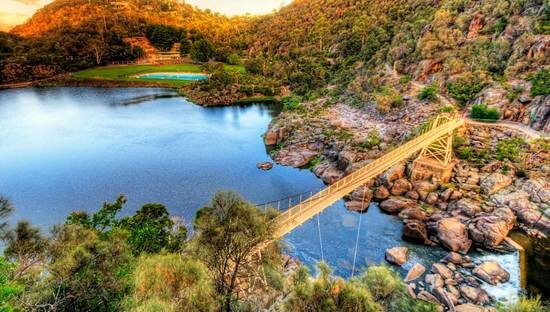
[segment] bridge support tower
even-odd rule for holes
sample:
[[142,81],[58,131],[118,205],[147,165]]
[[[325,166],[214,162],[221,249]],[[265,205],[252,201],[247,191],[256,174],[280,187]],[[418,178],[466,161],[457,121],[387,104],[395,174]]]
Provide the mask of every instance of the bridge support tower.
[[[455,165],[456,161],[452,159],[453,130],[422,150],[417,158],[413,163],[411,174],[411,180],[426,180],[434,178],[444,183],[448,183],[452,176],[452,172]],[[430,124],[424,131],[429,131],[455,117],[450,114],[441,114],[434,120]]]

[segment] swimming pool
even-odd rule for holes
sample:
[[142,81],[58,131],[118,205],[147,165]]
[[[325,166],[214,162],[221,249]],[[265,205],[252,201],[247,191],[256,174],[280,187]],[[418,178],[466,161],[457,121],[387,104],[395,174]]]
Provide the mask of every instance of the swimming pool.
[[138,75],[137,78],[150,79],[173,80],[178,80],[197,81],[209,79],[207,74],[199,73],[179,73],[173,72],[175,73],[153,73]]

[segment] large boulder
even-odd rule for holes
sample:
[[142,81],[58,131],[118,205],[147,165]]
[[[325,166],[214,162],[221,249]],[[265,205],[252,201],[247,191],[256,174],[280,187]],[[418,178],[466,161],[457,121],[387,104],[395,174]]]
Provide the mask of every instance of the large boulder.
[[467,216],[470,217],[474,217],[477,213],[481,212],[481,204],[478,202],[471,199],[465,198],[464,198],[457,201],[450,203],[448,208],[452,213],[454,215],[462,214]]
[[458,299],[454,298],[453,298],[452,294],[451,294],[445,290],[441,287],[437,287],[439,288],[433,288],[432,293],[438,300],[440,302],[450,311],[454,311],[454,301]]
[[298,168],[303,167],[310,163],[314,158],[318,156],[318,152],[310,150],[306,147],[298,147],[294,146],[287,149],[283,151],[281,151],[277,154],[277,158],[278,162],[282,165],[294,167]]
[[428,218],[428,214],[423,210],[419,208],[406,208],[400,212],[398,216],[402,219],[407,220],[415,220],[426,221]]
[[503,282],[507,282],[510,278],[510,274],[496,261],[487,261],[477,266],[472,270],[473,274],[477,276],[483,280],[493,285],[496,285]]
[[462,296],[469,301],[476,304],[480,304],[483,305],[489,302],[489,297],[486,291],[480,288],[472,287],[464,284],[464,285],[459,286],[459,290]]
[[520,189],[524,191],[529,194],[529,199],[533,202],[539,204],[543,204],[550,205],[550,183],[544,180],[545,179],[540,179],[536,180],[530,179],[521,184]]
[[363,212],[367,210],[369,206],[373,196],[373,192],[367,187],[363,186],[354,191],[351,196],[351,200],[345,203],[348,210],[359,212]]
[[416,220],[410,220],[405,222],[403,227],[402,238],[407,241],[415,243],[426,244],[432,244],[428,238],[428,234],[426,225],[422,221]]
[[407,262],[407,258],[408,248],[406,247],[393,247],[395,248],[390,248],[386,250],[385,255],[386,260],[391,263],[394,264],[401,266]]
[[325,183],[329,184],[329,185],[334,183],[341,179],[344,175],[344,172],[341,171],[336,167],[328,163],[323,163],[315,167],[313,171],[315,175],[322,179]]
[[468,237],[468,233],[465,225],[461,223],[459,219],[455,218],[444,218],[439,220],[437,224],[437,237],[443,246],[451,250],[456,252],[467,253],[471,246],[472,242]]
[[430,285],[430,288],[433,289],[440,287],[443,287],[445,284],[444,279],[438,274],[426,274],[425,278],[425,282]]
[[269,170],[273,168],[273,163],[269,162],[261,162],[256,165],[257,168],[265,171]]
[[512,184],[512,178],[506,175],[502,174],[498,172],[496,172],[486,176],[481,180],[480,185],[481,188],[485,194],[491,194],[495,193],[504,188]]
[[386,187],[384,186],[380,186],[376,188],[373,195],[376,200],[383,200],[389,198],[390,194],[390,193]]
[[264,137],[264,141],[266,145],[272,146],[275,145],[286,137],[287,132],[285,127],[279,127],[271,125],[270,126]]
[[494,310],[486,308],[482,306],[476,305],[469,303],[465,304],[463,304],[455,306],[455,311],[458,312],[493,312]]
[[413,184],[413,189],[419,194],[420,198],[420,199],[425,200],[429,193],[433,192],[437,189],[437,185],[424,180],[418,180],[420,181],[415,181],[411,184]]
[[395,181],[404,177],[406,167],[404,163],[400,163],[396,165],[395,165],[385,172],[382,176],[382,181],[385,185],[389,185],[393,183]]
[[343,151],[338,154],[337,167],[340,171],[347,171],[353,164],[356,158],[356,154],[352,152],[348,151]]
[[404,280],[405,283],[408,283],[417,279],[424,274],[425,270],[426,270],[424,266],[422,264],[418,263],[416,263],[408,272]]
[[399,179],[394,182],[390,192],[391,192],[392,195],[397,196],[403,195],[412,189],[412,185],[411,184],[407,179],[403,178]]
[[448,279],[452,277],[452,272],[448,267],[441,263],[434,263],[432,266],[432,272],[439,274],[444,280]]
[[392,197],[380,203],[380,208],[388,213],[393,214],[398,213],[403,210],[405,209],[414,208],[418,208],[419,206],[417,202],[413,200],[407,198],[401,197]]
[[455,252],[451,252],[445,256],[443,260],[445,262],[452,263],[456,265],[459,265],[463,263],[463,256]]
[[509,232],[514,226],[516,218],[511,209],[507,208],[498,208],[489,216],[485,216],[477,218],[468,226],[471,239],[478,244],[485,247],[493,248],[499,245],[507,236]]

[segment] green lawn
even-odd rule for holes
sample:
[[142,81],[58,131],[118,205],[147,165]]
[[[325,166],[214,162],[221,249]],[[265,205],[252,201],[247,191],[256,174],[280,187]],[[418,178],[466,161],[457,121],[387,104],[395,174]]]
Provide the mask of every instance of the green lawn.
[[[201,72],[201,68],[199,65],[191,64],[177,64],[175,65],[123,65],[99,67],[84,70],[71,74],[75,77],[81,79],[96,79],[122,81],[144,81],[161,82],[173,87],[179,87],[188,83],[190,81],[174,80],[162,80],[156,79],[136,78],[130,77],[132,76],[140,74],[160,72],[190,72],[194,73]],[[224,70],[231,72],[245,72],[244,66],[238,65],[230,65],[224,64]]]

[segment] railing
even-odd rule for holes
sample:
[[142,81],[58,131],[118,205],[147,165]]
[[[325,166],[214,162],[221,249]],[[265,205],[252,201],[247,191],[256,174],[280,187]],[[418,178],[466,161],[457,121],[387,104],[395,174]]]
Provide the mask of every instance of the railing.
[[275,220],[278,224],[278,232],[275,234],[279,237],[284,235],[316,214],[322,211],[344,196],[401,161],[409,157],[416,152],[428,146],[441,137],[448,134],[464,124],[464,120],[460,118],[444,119],[438,117],[424,133],[370,163],[350,174],[305,200],[300,201],[297,205],[291,207],[278,216]]

